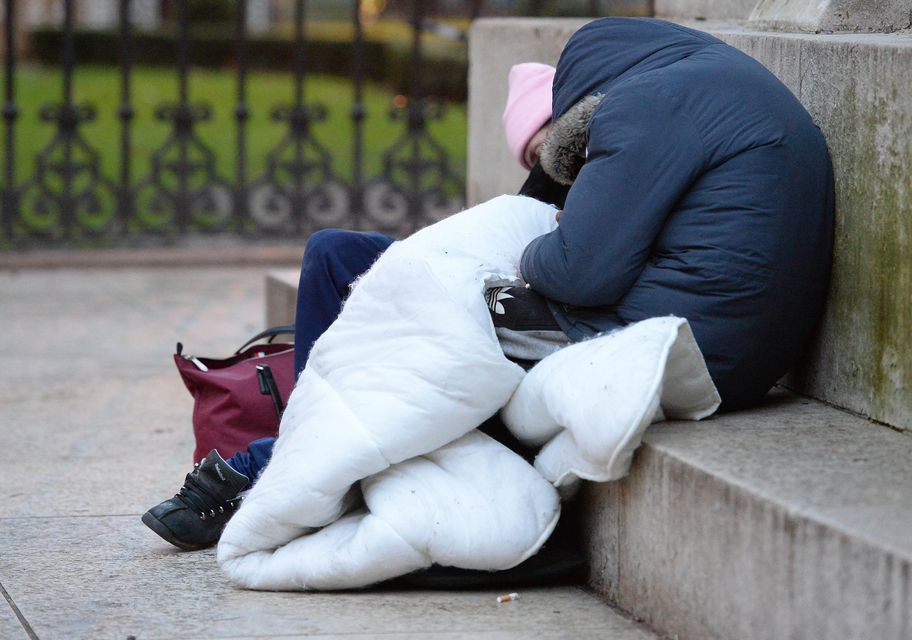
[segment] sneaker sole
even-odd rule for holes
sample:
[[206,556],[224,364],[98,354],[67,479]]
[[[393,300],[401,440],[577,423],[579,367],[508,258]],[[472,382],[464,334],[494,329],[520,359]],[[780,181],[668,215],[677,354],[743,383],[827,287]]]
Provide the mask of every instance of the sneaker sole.
[[153,516],[151,512],[147,511],[141,518],[142,522],[160,537],[169,543],[185,551],[192,551],[201,550],[214,545],[212,544],[199,544],[189,543],[179,538],[159,520]]

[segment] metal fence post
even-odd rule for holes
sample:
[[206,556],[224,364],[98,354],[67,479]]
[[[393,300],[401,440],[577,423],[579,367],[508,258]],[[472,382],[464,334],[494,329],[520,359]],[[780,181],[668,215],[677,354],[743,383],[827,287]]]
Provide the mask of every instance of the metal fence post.
[[247,212],[246,155],[247,157],[246,128],[249,112],[247,101],[247,0],[237,0],[236,9],[236,28],[235,35],[237,47],[237,101],[235,109],[237,136],[236,171],[234,218],[234,227],[239,231],[243,230]]
[[121,226],[122,233],[128,236],[130,229],[130,223],[133,211],[131,184],[131,170],[132,162],[130,125],[135,115],[130,96],[131,89],[132,47],[130,25],[130,10],[131,0],[120,0],[120,29],[121,63],[120,67],[121,75],[121,101],[118,111],[121,127],[120,154],[120,177],[118,199],[118,215]]
[[5,101],[3,109],[3,116],[5,124],[5,178],[3,191],[2,208],[3,226],[6,236],[6,240],[10,241],[14,238],[15,220],[18,215],[18,195],[16,183],[15,159],[15,124],[18,114],[18,110],[15,100],[15,80],[16,60],[15,37],[16,11],[16,0],[7,0],[6,5],[5,40],[6,44],[5,75]]
[[352,187],[351,206],[355,227],[359,226],[363,212],[363,190],[364,186],[363,165],[363,127],[366,114],[364,106],[363,90],[364,78],[364,37],[361,19],[361,0],[353,0],[353,29],[354,27],[352,55],[353,104],[351,114],[353,125],[352,156]]

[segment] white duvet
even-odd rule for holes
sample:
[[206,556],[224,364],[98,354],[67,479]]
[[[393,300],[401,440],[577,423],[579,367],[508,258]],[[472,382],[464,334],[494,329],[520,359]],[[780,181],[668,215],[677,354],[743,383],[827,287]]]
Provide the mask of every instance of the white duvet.
[[[532,239],[555,228],[554,209],[527,197],[503,196],[453,216],[392,245],[358,282],[338,319],[316,343],[284,413],[272,460],[224,531],[218,546],[218,563],[236,584],[252,589],[296,590],[358,588],[436,564],[493,571],[511,568],[537,552],[550,535],[560,515],[560,494],[570,493],[581,478],[603,482],[624,476],[646,425],[664,418],[701,419],[716,410],[720,401],[686,321],[671,317],[654,319],[566,348],[543,360],[527,374],[502,355],[483,295],[486,284],[513,278],[521,251]],[[543,446],[533,466],[475,428],[500,409],[505,423],[522,442]]]

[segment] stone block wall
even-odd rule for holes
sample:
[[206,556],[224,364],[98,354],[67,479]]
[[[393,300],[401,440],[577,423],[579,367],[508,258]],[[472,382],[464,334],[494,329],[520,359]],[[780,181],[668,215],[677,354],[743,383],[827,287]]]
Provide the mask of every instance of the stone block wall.
[[832,284],[827,308],[818,339],[803,368],[786,382],[801,392],[897,427],[912,431],[912,170],[912,36],[880,35],[779,35],[730,31],[715,34],[754,57],[773,71],[796,94],[824,132],[833,160],[836,178],[837,222]]
[[831,32],[872,32],[889,33],[912,28],[912,3],[908,0],[819,0],[812,2],[800,0],[759,0],[750,17],[753,27],[790,31]]
[[468,146],[467,197],[471,205],[505,193],[516,193],[528,174],[509,155],[501,123],[501,117],[506,101],[508,72],[513,65],[522,62],[540,62],[554,65],[569,37],[587,21],[583,19],[508,18],[477,19],[472,27],[469,45],[468,111],[469,115]]
[[747,20],[757,0],[655,0],[654,7],[656,17],[667,18],[694,18],[720,20]]

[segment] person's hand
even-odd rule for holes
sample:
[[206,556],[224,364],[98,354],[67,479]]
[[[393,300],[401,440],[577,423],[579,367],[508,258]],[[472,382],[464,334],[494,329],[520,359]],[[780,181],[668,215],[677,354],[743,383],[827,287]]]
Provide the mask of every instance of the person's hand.
[[555,215],[555,219],[559,224],[561,216],[562,212],[561,210],[558,210]]

